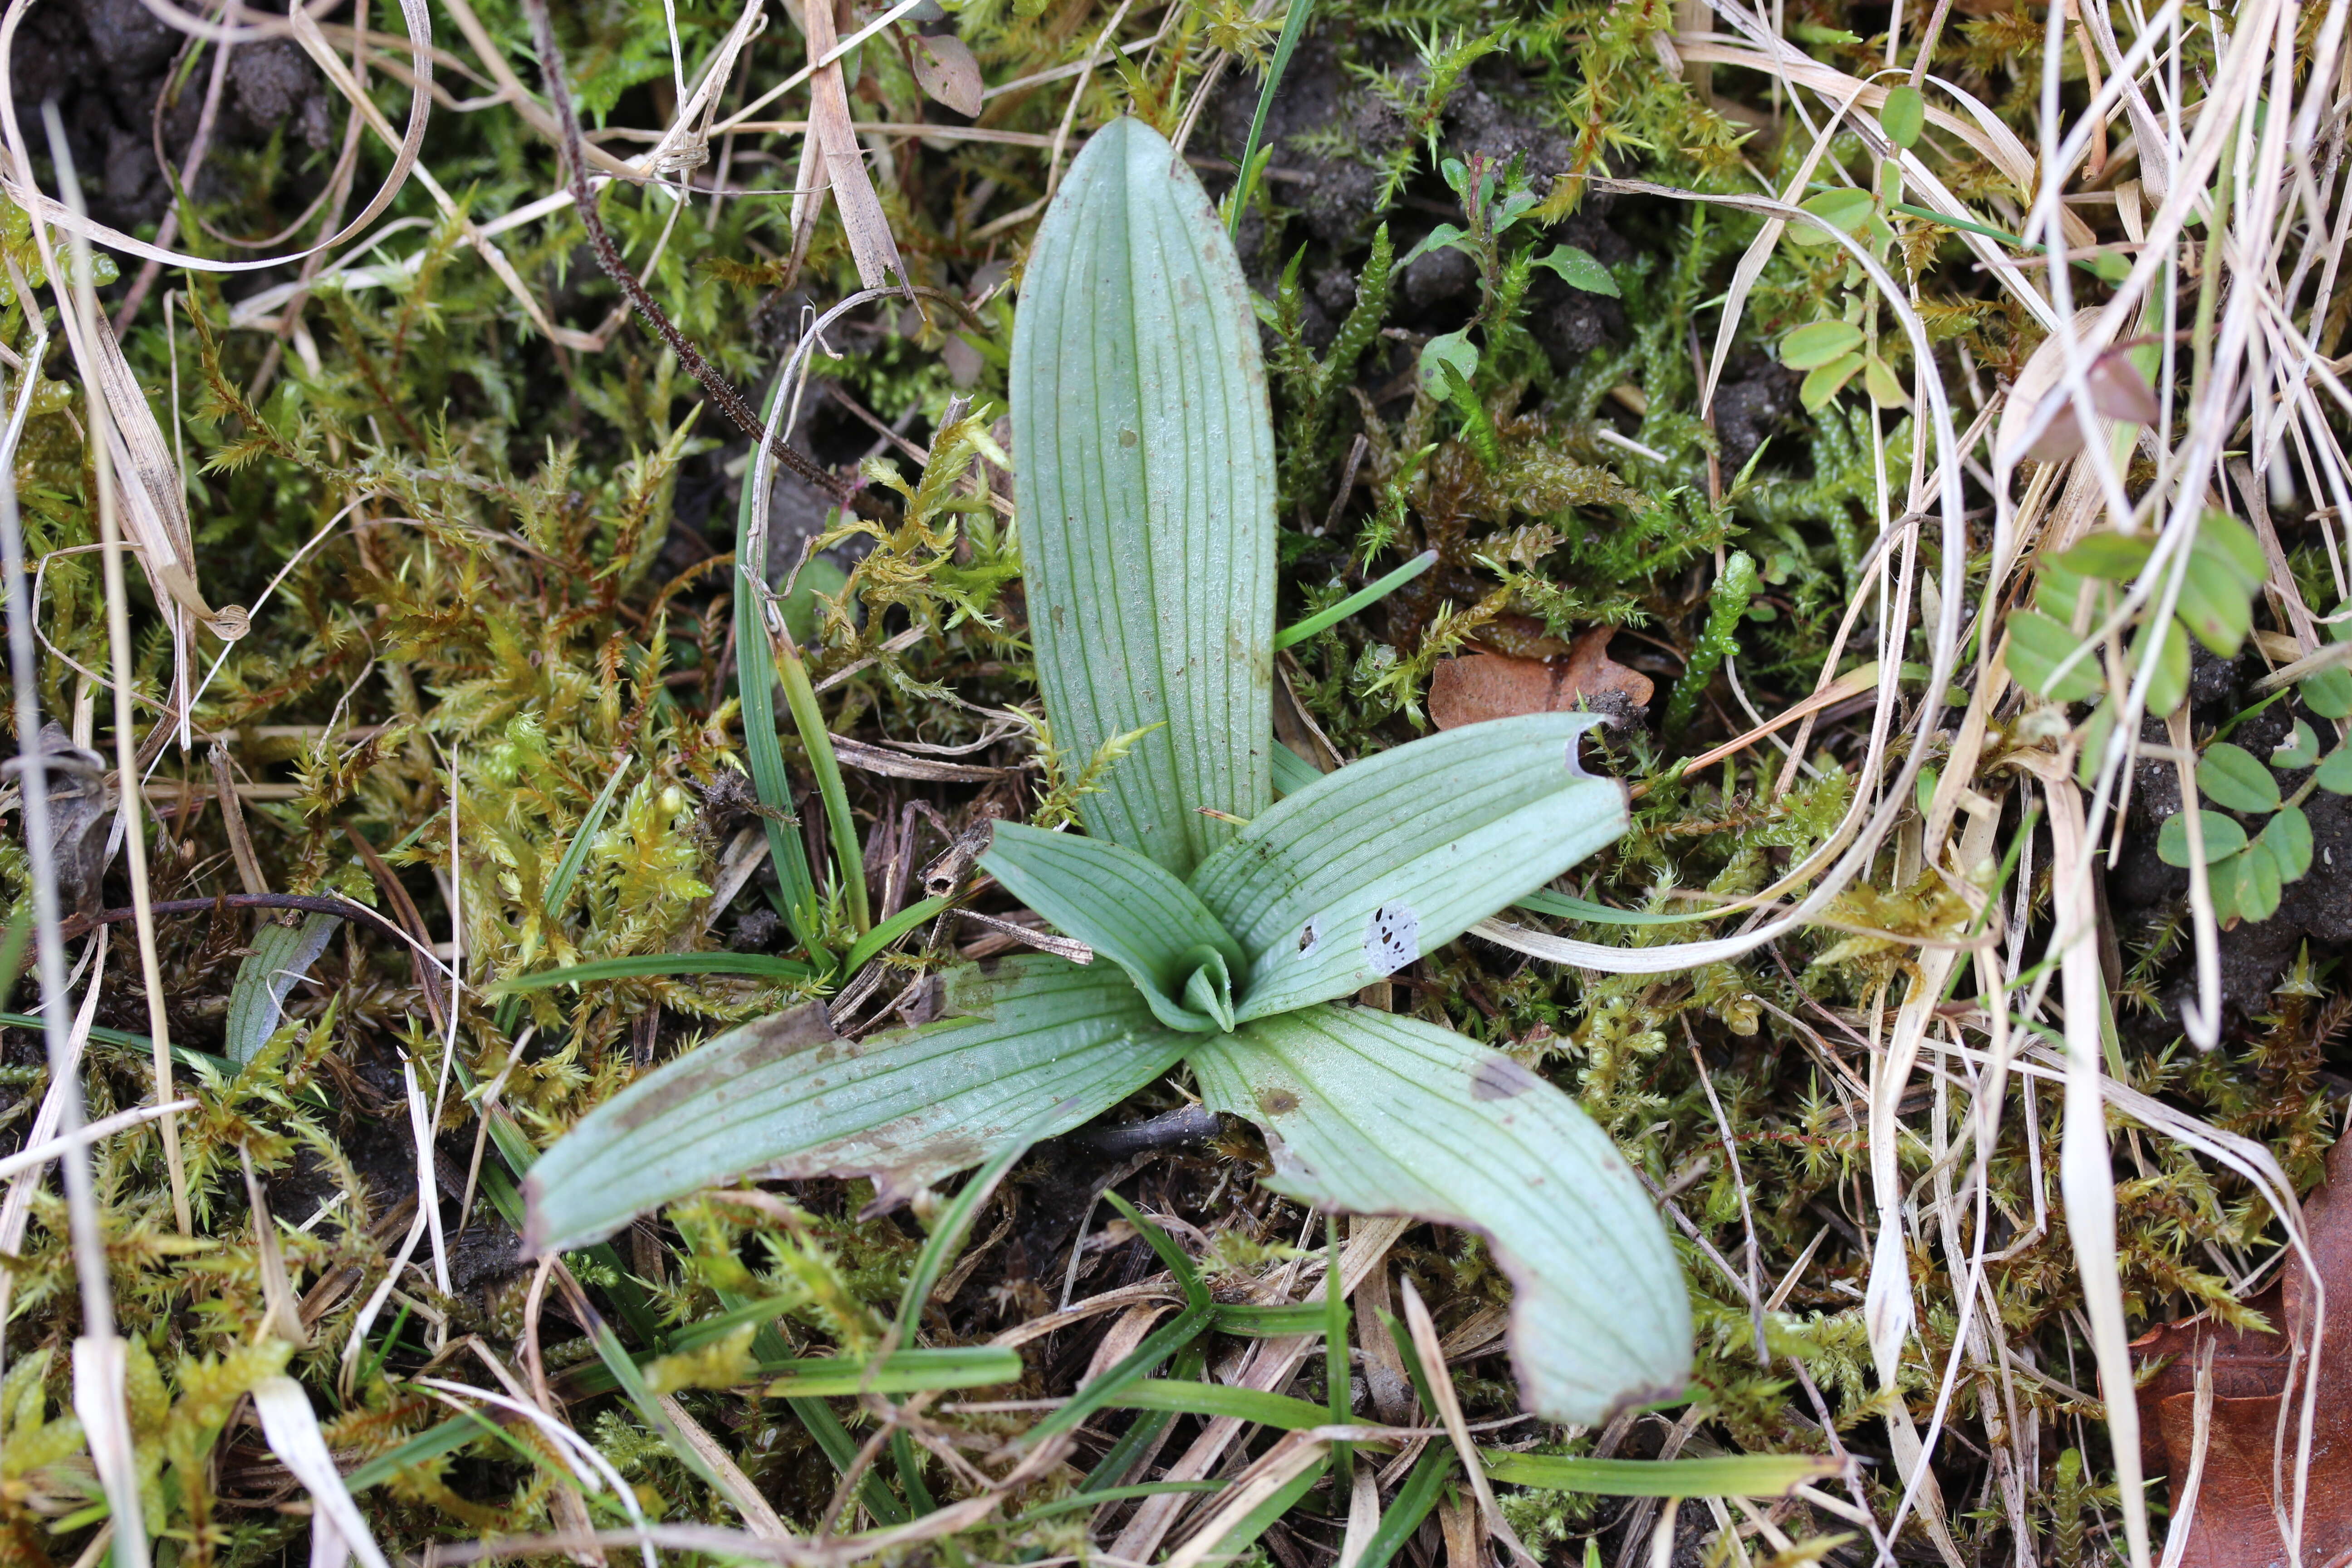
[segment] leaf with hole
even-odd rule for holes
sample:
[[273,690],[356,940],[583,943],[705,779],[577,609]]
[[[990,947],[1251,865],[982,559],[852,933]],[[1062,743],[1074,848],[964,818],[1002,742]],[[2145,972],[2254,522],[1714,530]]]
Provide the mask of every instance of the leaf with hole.
[[1321,777],[1251,822],[1193,874],[1191,887],[1243,946],[1249,977],[1236,1016],[1244,1021],[1351,994],[1458,936],[1495,909],[1532,892],[1624,832],[1629,821],[1623,784],[1583,772],[1580,741],[1601,719],[1590,713],[1529,715],[1468,725],[1396,748]]
[[928,96],[958,113],[976,118],[982,110],[984,85],[979,65],[971,48],[952,35],[917,36],[908,39],[913,74],[919,87]]
[[1466,384],[1475,377],[1480,360],[1479,352],[1465,331],[1452,331],[1433,336],[1423,346],[1418,361],[1421,386],[1433,396],[1444,396],[1450,391],[1444,376],[1449,373]]
[[2289,738],[2274,748],[2269,760],[2273,769],[2294,770],[2312,766],[2319,758],[2317,737],[2306,721],[2295,720]]
[[[2248,842],[2243,829],[2236,821],[2216,811],[2200,808],[2199,815],[2204,858],[2209,866],[2242,850]],[[2177,812],[2163,822],[2158,832],[2158,853],[2163,863],[2181,868],[2191,865],[2186,813]]]

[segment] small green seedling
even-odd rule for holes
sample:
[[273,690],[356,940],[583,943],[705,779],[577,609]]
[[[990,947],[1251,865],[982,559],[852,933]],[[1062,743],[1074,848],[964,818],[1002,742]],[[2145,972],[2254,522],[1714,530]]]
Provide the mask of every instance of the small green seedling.
[[1569,1097],[1511,1058],[1433,1024],[1346,1000],[1549,881],[1627,829],[1623,786],[1582,772],[1577,749],[1592,714],[1544,714],[1468,726],[1401,746],[1273,798],[1274,451],[1255,319],[1234,251],[1196,179],[1157,132],[1126,119],[1098,132],[1072,167],[1031,251],[1017,321],[1011,387],[1031,630],[1051,733],[1075,757],[1125,752],[1080,806],[1086,836],[1001,824],[981,865],[1095,957],[1024,956],[943,976],[938,1022],[848,1041],[812,1005],[727,1034],[648,1076],[583,1119],[530,1173],[528,1244],[536,1251],[577,1246],[705,1184],[746,1174],[872,1176],[884,1205],[1033,1139],[1071,1130],[1184,1063],[1207,1106],[1265,1129],[1276,1190],[1330,1211],[1406,1215],[1483,1232],[1517,1289],[1512,1349],[1528,1406],[1547,1418],[1588,1424],[1678,1391],[1688,1370],[1690,1323],[1685,1286],[1654,1209],[1623,1159]]

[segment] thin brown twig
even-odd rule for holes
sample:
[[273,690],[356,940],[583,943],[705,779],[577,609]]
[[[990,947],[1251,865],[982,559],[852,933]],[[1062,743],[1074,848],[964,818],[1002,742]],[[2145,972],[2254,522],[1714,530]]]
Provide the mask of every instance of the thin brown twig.
[[782,467],[845,508],[853,500],[856,488],[789,447],[782,435],[773,435],[744,397],[663,311],[631,269],[602,220],[588,177],[586,153],[545,0],[525,0],[542,75],[559,131],[560,161],[576,209],[601,268],[656,331],[722,411],[756,442],[768,447]]

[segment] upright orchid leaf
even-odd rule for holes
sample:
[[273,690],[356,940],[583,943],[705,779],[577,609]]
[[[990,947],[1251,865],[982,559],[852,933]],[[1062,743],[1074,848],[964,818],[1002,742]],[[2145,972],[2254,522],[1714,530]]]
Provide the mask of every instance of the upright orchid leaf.
[[535,1254],[577,1247],[606,1236],[639,1214],[716,1183],[755,1173],[767,1177],[872,1176],[880,1205],[902,1200],[930,1182],[982,1161],[1006,1141],[1050,1136],[1078,1125],[1167,1071],[1195,1037],[1163,1030],[1124,974],[1035,954],[947,976],[944,1021],[849,1041],[834,1033],[821,1005],[810,1005],[732,1030],[648,1075],[590,1113],[536,1163],[525,1182],[527,1249]]
[[227,1058],[241,1066],[257,1057],[278,1026],[286,998],[323,953],[341,922],[334,914],[310,913],[291,928],[264,917],[257,927],[251,952],[241,963],[228,1003],[225,1040]]
[[[1031,909],[1126,970],[1162,1024],[1189,1033],[1230,1028],[1234,1022],[1232,996],[1248,974],[1243,950],[1186,885],[1154,862],[1109,842],[999,822],[981,865]],[[1202,1003],[1190,1005],[1185,998],[1197,989]]]
[[1045,216],[1026,266],[1013,347],[1011,393],[1026,587],[1040,684],[1057,742],[1081,760],[1114,738],[1155,726],[1080,806],[1089,830],[1185,875],[1233,831],[1199,806],[1249,818],[1267,805],[1275,552],[1275,463],[1257,325],[1235,255],[1198,180],[1163,138],[1136,119],[1118,119],[1090,139]]
[[1236,1016],[1244,1021],[1339,997],[1396,971],[1619,837],[1629,825],[1625,791],[1616,780],[1585,773],[1577,756],[1580,738],[1599,718],[1587,712],[1530,715],[1469,725],[1412,742],[1322,776],[1256,816],[1192,876],[1192,888],[1244,948],[1251,973]]
[[1527,1406],[1544,1418],[1596,1426],[1619,1409],[1666,1398],[1681,1387],[1688,1370],[1691,1320],[1680,1270],[1645,1193],[1605,1135],[1567,1096],[1510,1058],[1432,1024],[1369,1009],[1327,1005],[1258,1021],[1202,1043],[1191,1058],[1206,1104],[1265,1127],[1276,1170],[1266,1184],[1280,1193],[1357,1214],[1402,1214],[1483,1233],[1516,1289],[1509,1342]]

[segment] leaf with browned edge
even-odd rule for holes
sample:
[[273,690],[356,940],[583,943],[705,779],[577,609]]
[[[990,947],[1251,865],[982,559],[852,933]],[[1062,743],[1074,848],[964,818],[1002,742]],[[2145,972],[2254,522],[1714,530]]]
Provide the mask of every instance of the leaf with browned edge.
[[1360,1215],[1402,1214],[1483,1233],[1514,1287],[1510,1349],[1528,1408],[1548,1419],[1597,1426],[1619,1409],[1665,1398],[1681,1388],[1689,1368],[1691,1321],[1683,1277],[1648,1197],[1606,1135],[1568,1096],[1509,1058],[1433,1024],[1370,1009],[1325,1005],[1244,1025],[1238,1033],[1201,1041],[1192,1058],[1205,1104],[1265,1127],[1276,1169],[1265,1184],[1290,1196]]
[[902,1201],[930,1183],[984,1160],[1003,1143],[1066,1132],[1148,1084],[1174,1065],[1192,1038],[1162,1028],[1124,973],[1038,954],[951,972],[945,979],[944,1021],[849,1041],[835,1033],[821,1005],[812,1004],[734,1029],[656,1070],[593,1110],[544,1154],[526,1178],[526,1250],[535,1256],[597,1241],[640,1214],[717,1183],[753,1173],[774,1179],[871,1176],[878,1207]]

